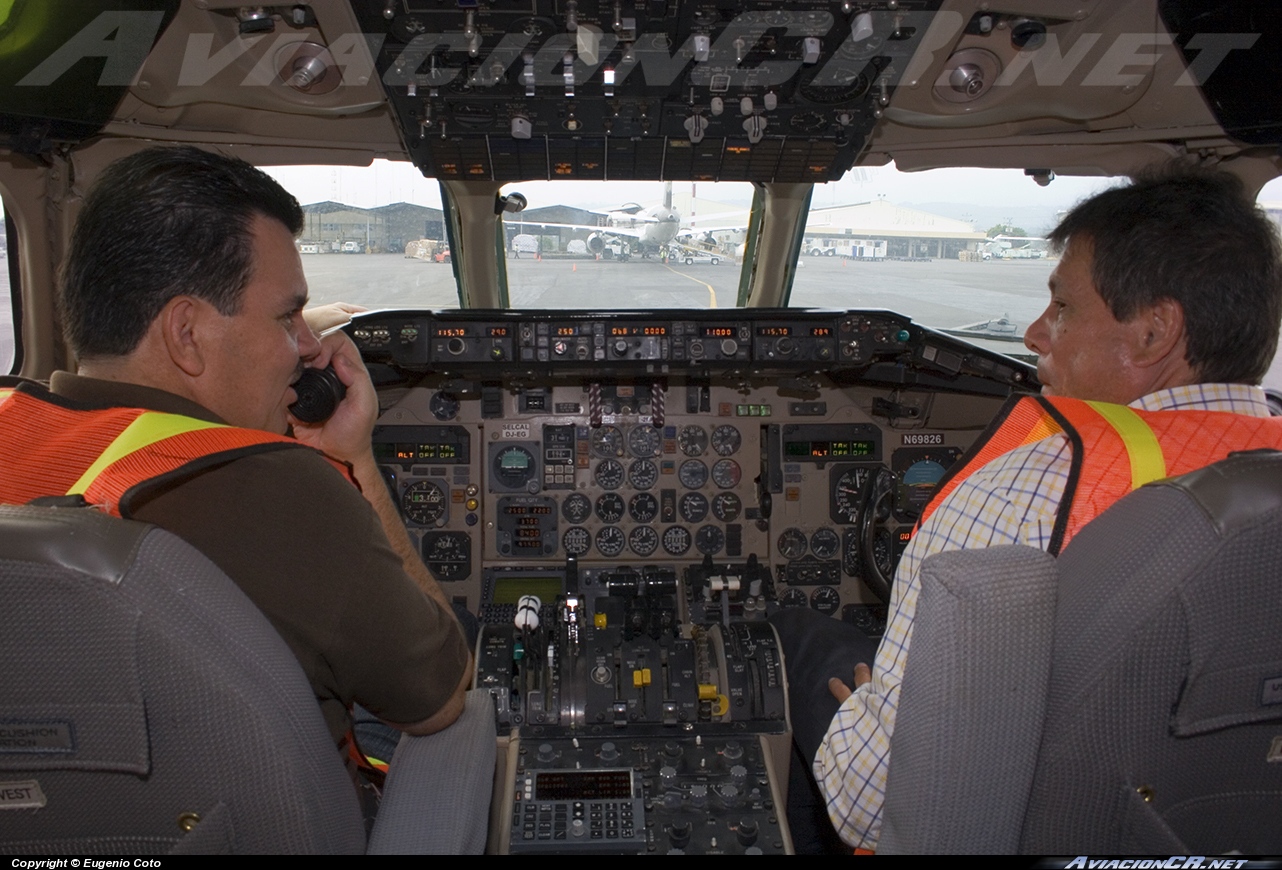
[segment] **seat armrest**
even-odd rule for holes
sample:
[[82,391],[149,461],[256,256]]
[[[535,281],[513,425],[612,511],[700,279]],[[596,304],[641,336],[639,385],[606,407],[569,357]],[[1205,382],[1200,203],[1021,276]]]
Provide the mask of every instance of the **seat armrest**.
[[1058,572],[1053,557],[1031,547],[997,547],[984,550],[946,552],[923,561],[922,582],[893,737],[878,853],[1017,853],[1043,725],[1049,677]]
[[375,826],[369,842],[368,854],[483,854],[486,841],[496,757],[496,743],[493,703],[488,691],[468,691],[464,712],[450,727],[428,736],[403,735],[394,754]]

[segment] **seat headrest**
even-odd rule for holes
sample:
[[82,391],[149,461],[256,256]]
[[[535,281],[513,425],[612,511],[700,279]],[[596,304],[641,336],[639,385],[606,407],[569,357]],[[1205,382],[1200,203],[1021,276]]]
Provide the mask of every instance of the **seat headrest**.
[[65,508],[14,506],[0,506],[0,559],[34,562],[60,566],[116,585],[132,564],[142,540],[152,525],[115,518],[90,508]]
[[1201,469],[1153,485],[1173,487],[1184,491],[1203,512],[1222,537],[1254,521],[1259,515],[1282,507],[1282,452],[1266,449],[1233,453],[1226,459]]

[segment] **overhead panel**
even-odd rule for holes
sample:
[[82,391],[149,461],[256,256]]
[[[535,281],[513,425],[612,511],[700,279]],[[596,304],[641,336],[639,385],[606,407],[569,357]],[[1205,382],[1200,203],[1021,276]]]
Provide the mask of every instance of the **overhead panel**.
[[895,0],[845,5],[817,2],[682,0],[497,0],[469,3],[438,0],[352,0],[363,30],[382,39],[376,64],[413,160],[426,175],[442,178],[508,181],[535,179],[823,182],[839,178],[854,163],[931,21],[940,0]]

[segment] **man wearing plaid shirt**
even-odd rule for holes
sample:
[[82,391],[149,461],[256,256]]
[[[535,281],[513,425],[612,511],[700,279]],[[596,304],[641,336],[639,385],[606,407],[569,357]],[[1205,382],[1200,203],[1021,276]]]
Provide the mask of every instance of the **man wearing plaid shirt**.
[[[1051,301],[1045,313],[1027,329],[1025,344],[1037,354],[1042,394],[1127,405],[1145,411],[1203,410],[1267,418],[1270,409],[1259,384],[1275,353],[1282,314],[1282,267],[1276,230],[1231,175],[1168,168],[1077,205],[1049,237],[1063,257],[1049,279]],[[864,849],[876,849],[898,700],[921,582],[920,567],[926,556],[943,551],[1022,543],[1048,550],[1068,481],[1072,456],[1068,436],[1057,434],[1003,454],[970,475],[936,507],[911,541],[897,568],[887,629],[868,668],[871,641],[851,626],[804,611],[784,611],[774,618],[784,643],[789,675],[794,732],[801,757],[812,760],[819,802],[844,844]],[[808,830],[804,792],[793,779],[789,815],[799,842],[831,832]],[[854,691],[838,677],[854,663]]]

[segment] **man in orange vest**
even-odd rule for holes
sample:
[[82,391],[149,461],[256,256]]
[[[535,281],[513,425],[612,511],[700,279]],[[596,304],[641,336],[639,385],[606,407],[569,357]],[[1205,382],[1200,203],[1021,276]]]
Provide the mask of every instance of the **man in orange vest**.
[[[1282,315],[1282,261],[1276,229],[1247,196],[1240,181],[1226,174],[1168,168],[1078,204],[1049,236],[1063,256],[1049,279],[1050,305],[1027,330],[1024,343],[1037,354],[1042,396],[1014,399],[937,490],[897,568],[886,632],[878,645],[848,625],[787,612],[775,619],[785,643],[797,748],[812,763],[820,804],[845,845],[874,850],[879,836],[890,744],[920,585],[920,562],[936,552],[1011,544],[1034,545],[1056,555],[1083,525],[1137,485],[1204,466],[1236,451],[1261,447],[1282,448],[1282,422],[1272,418],[1260,383],[1276,350]],[[789,807],[795,830],[807,826],[801,807]],[[854,691],[841,679],[854,661]]]
[[[374,389],[354,345],[341,333],[319,339],[302,317],[308,291],[294,239],[304,222],[298,202],[269,176],[246,163],[193,148],[153,148],[122,159],[105,170],[87,196],[73,235],[59,298],[66,338],[78,361],[78,373],[55,372],[47,389],[30,383],[0,392],[0,502],[24,503],[34,497],[77,493],[112,513],[154,523],[187,540],[220,567],[267,616],[299,659],[337,745],[351,728],[350,706],[357,702],[396,728],[416,735],[439,731],[461,715],[471,656],[454,613],[411,545],[372,455],[371,432],[379,409]],[[305,367],[331,366],[347,390],[335,413],[325,422],[307,425],[290,415],[294,384]]]

